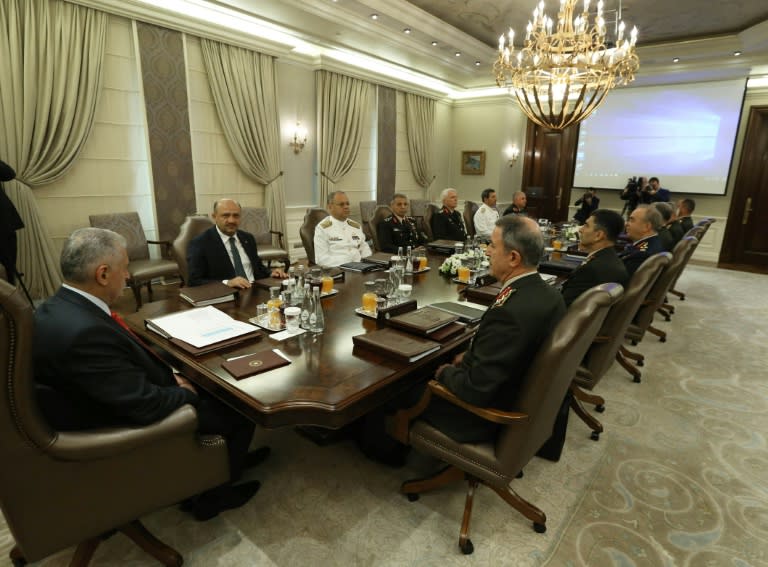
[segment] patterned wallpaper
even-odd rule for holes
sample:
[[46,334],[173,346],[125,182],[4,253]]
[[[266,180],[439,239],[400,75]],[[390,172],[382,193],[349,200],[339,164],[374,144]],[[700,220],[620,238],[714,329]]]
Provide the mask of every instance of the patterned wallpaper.
[[178,228],[189,214],[194,214],[196,207],[188,105],[182,34],[175,31],[140,22],[137,23],[142,75],[144,90],[158,229],[158,237],[163,240],[172,240],[177,236]]

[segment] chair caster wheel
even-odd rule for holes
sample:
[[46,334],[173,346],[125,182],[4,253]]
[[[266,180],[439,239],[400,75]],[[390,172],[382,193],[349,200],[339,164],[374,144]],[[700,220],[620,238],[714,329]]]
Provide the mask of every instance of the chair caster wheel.
[[415,493],[408,493],[406,494],[408,501],[413,502],[419,500],[419,494]]
[[640,360],[636,362],[637,366],[642,367],[644,366],[644,360]]
[[474,547],[470,539],[467,539],[465,543],[461,544],[460,542],[460,547],[462,554],[467,555],[469,555],[473,553],[474,549]]
[[533,524],[533,528],[536,533],[545,533],[546,531],[546,525],[544,524],[534,522]]
[[635,346],[639,343],[636,340],[632,340],[631,343],[632,346]]
[[671,320],[672,319],[668,316],[666,316],[665,319],[666,322],[670,322]]
[[523,478],[524,474],[522,470],[520,470],[515,477],[516,479]]
[[603,413],[605,410],[605,406],[601,404],[596,406],[595,407],[595,411],[597,411],[599,413]]
[[633,378],[633,382],[638,383],[642,382],[641,381],[641,377],[638,375]]
[[665,343],[666,341],[666,337],[662,337],[658,340],[660,340],[660,342]]
[[593,431],[590,436],[591,440],[596,441],[598,441],[600,437],[600,433],[596,431]]

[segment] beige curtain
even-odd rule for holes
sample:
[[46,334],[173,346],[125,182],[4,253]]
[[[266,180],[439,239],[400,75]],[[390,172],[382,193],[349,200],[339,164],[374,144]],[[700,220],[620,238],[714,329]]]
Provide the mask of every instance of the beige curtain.
[[52,182],[64,175],[72,165],[84,146],[92,126],[101,81],[107,22],[106,13],[56,0],[0,0],[0,157],[17,171],[17,181],[6,183],[6,189],[27,226],[18,232],[19,244],[18,269],[25,274],[24,281],[34,297],[46,297],[57,289],[61,281],[58,257],[42,221],[30,188]]
[[333,190],[333,186],[350,170],[358,154],[362,135],[362,127],[366,113],[370,110],[373,88],[371,83],[323,70],[316,72],[316,84],[318,119],[318,131],[320,162],[320,206],[324,207],[328,196]]
[[435,111],[435,101],[423,96],[409,93],[405,93],[406,132],[408,143],[410,160],[414,177],[418,184],[425,189],[425,197],[428,197],[427,190],[435,178],[432,170],[431,157],[433,146]]
[[204,63],[207,71],[216,109],[224,130],[225,136],[238,164],[247,175],[265,187],[265,201],[272,229],[286,234],[285,198],[280,156],[280,140],[279,117],[277,106],[276,73],[273,57],[206,39],[201,40]]

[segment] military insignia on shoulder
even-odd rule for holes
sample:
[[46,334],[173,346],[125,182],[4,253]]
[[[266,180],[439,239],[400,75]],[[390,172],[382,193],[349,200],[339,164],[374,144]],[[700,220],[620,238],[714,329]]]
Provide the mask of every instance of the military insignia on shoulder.
[[636,245],[636,250],[642,251],[646,251],[649,246],[649,242],[650,241],[646,240],[641,242]]
[[354,228],[360,229],[360,224],[353,220],[349,219],[347,219],[347,223]]
[[326,229],[332,226],[332,222],[330,219],[326,219],[326,220],[320,223],[320,227],[324,229]]
[[503,306],[504,304],[512,294],[516,292],[516,289],[511,287],[512,286],[507,286],[498,294],[495,301],[491,307],[492,308]]

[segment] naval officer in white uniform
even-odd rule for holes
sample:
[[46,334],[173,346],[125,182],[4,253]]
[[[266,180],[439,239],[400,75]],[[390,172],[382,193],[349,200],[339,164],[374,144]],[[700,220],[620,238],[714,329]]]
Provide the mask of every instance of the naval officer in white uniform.
[[336,191],[328,195],[327,207],[330,215],[318,224],[315,229],[314,238],[315,257],[316,263],[322,266],[337,266],[350,262],[358,262],[364,257],[370,256],[372,252],[359,223],[348,218],[350,213],[350,205],[348,197],[344,192]]

